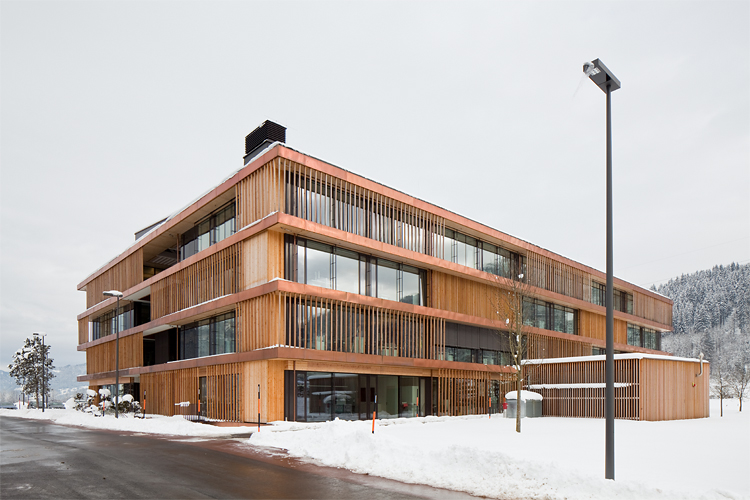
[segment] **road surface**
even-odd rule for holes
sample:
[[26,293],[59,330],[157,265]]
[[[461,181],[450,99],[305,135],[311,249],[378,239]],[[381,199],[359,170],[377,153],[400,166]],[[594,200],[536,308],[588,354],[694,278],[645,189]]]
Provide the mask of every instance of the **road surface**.
[[465,494],[418,485],[409,485],[376,477],[354,474],[347,471],[302,463],[279,454],[275,455],[256,451],[244,443],[245,439],[169,439],[142,434],[84,429],[28,419],[0,417],[0,498],[81,499],[157,498],[162,499],[240,498],[287,498],[364,499],[369,500],[431,498],[452,500],[475,498]]

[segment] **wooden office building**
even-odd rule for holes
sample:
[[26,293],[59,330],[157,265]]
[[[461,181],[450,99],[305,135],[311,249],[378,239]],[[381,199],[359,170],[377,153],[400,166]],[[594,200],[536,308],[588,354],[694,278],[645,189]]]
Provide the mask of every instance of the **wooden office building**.
[[[498,410],[514,376],[508,345],[492,297],[519,275],[534,288],[527,325],[536,338],[531,357],[547,359],[602,355],[605,345],[604,273],[285,146],[285,128],[267,121],[247,137],[244,167],[189,206],[136,234],[136,243],[81,282],[77,288],[86,292],[87,309],[78,316],[78,349],[87,352],[87,374],[78,378],[94,389],[115,384],[115,333],[120,332],[119,375],[122,389],[147,402],[147,412],[171,415],[183,411],[180,402],[209,419],[246,422],[288,420],[306,421],[369,418],[375,410],[379,417],[472,414]],[[668,298],[615,278],[615,346],[616,352],[660,355],[660,333],[671,329],[672,302]],[[640,371],[640,395],[661,372]],[[101,294],[110,289],[124,293],[117,312],[115,299]],[[708,416],[696,410],[690,416]]]

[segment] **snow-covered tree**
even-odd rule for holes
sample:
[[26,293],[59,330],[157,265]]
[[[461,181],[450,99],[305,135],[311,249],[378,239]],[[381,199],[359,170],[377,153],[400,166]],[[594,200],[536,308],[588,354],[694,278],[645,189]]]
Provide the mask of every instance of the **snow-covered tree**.
[[25,339],[25,345],[13,355],[12,363],[8,365],[10,376],[14,378],[17,385],[21,386],[22,393],[36,396],[37,409],[40,407],[39,401],[41,395],[43,399],[51,392],[50,381],[56,375],[51,371],[54,369],[53,360],[49,357],[50,345],[43,345],[40,336]]

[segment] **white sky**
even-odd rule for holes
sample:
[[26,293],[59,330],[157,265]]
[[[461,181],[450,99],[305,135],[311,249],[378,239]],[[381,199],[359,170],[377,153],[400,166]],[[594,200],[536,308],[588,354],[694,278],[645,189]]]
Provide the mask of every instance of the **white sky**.
[[242,165],[244,136],[267,118],[286,126],[289,146],[594,267],[605,269],[605,96],[595,85],[582,79],[582,62],[599,57],[624,85],[613,96],[615,275],[643,286],[716,265],[750,260],[750,2],[737,2],[169,2],[50,2],[1,0],[0,5],[0,209],[0,364],[5,365],[30,332],[47,331],[56,365],[78,363],[76,315],[85,309],[85,296],[75,285],[132,243],[134,232],[174,211]]

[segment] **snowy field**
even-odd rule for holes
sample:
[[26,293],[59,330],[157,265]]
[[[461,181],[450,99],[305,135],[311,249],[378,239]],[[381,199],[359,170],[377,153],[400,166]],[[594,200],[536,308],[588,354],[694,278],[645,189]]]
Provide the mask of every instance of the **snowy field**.
[[[280,448],[295,456],[321,464],[413,483],[422,483],[492,498],[577,499],[750,499],[750,407],[739,413],[737,400],[725,401],[724,418],[719,418],[719,402],[711,400],[711,418],[665,422],[644,422],[616,421],[616,482],[604,480],[604,420],[547,418],[523,419],[523,433],[515,433],[515,421],[498,416],[432,417],[376,421],[375,434],[371,434],[371,422],[341,421],[309,424],[278,422],[251,436],[247,446]],[[58,423],[96,428],[180,436],[219,437],[256,428],[220,428],[188,422],[179,417],[154,416],[145,420],[107,416],[100,418],[70,410],[0,410],[0,415],[53,420]]]

